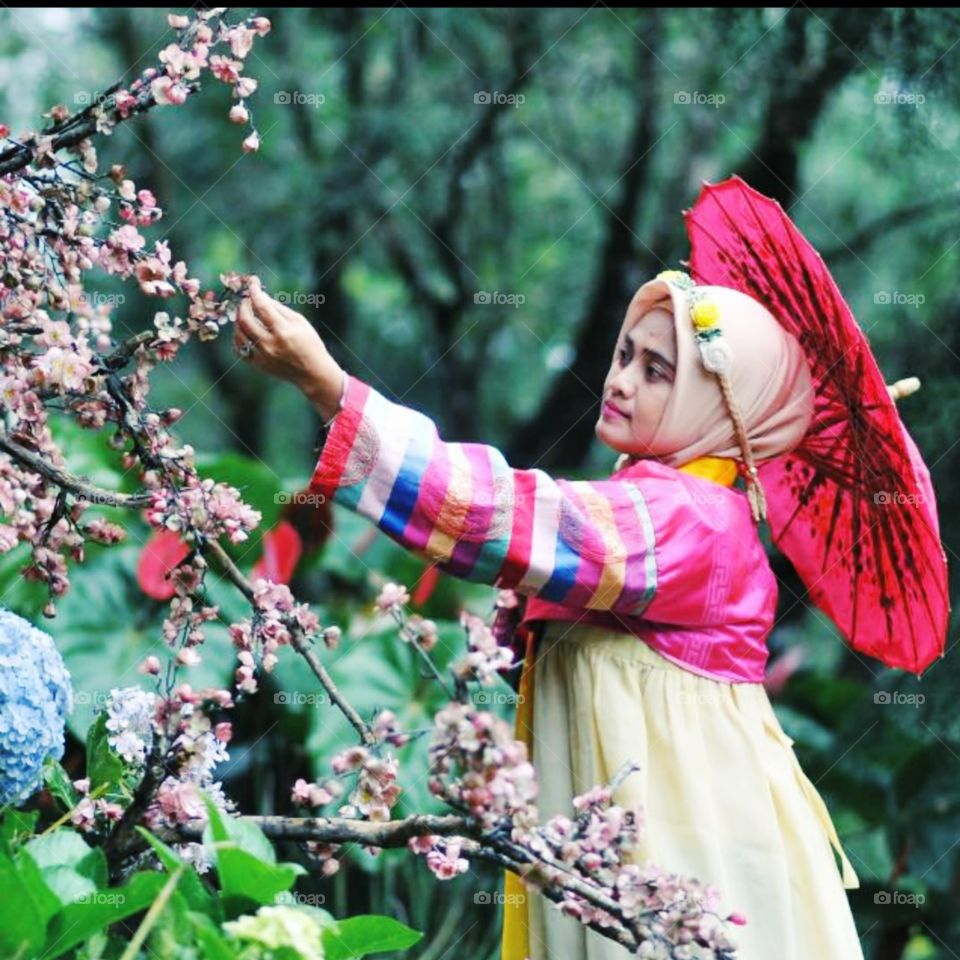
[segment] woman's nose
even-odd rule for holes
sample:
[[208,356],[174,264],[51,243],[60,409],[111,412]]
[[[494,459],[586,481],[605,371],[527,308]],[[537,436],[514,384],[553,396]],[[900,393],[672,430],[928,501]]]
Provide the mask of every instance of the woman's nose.
[[620,373],[610,383],[610,392],[628,399],[632,396],[633,388],[627,379]]

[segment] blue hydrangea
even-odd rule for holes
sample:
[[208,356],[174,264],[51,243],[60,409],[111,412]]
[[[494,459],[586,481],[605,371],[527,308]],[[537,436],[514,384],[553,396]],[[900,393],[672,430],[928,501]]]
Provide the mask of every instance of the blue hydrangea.
[[0,605],[0,805],[22,803],[41,786],[44,761],[49,755],[58,760],[63,757],[65,721],[73,706],[72,686],[69,673],[51,637],[23,618]]

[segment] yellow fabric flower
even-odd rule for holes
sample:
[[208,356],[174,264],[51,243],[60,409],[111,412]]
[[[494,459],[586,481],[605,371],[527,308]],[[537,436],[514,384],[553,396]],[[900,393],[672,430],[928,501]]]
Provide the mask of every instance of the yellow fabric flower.
[[716,326],[719,318],[719,312],[716,304],[710,301],[704,300],[695,304],[692,308],[691,314],[694,325],[699,330],[704,330]]
[[688,278],[688,275],[682,271],[673,269],[669,269],[660,272],[656,277],[657,280],[676,282],[682,282]]

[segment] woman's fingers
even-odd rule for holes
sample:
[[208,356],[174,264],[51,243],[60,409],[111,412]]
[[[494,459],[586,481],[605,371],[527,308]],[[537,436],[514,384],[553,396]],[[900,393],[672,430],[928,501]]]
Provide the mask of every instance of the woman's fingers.
[[270,336],[270,329],[264,325],[255,313],[249,298],[242,298],[237,314],[236,326],[247,339],[259,343],[266,339]]
[[250,300],[256,317],[268,331],[275,328],[287,318],[286,308],[280,303],[269,296],[263,289],[258,277],[253,276],[249,285]]
[[255,310],[258,310],[258,317],[262,310],[265,326],[270,327],[284,320],[296,321],[303,319],[301,315],[283,303],[266,294],[258,277],[254,274],[250,279],[249,287]]

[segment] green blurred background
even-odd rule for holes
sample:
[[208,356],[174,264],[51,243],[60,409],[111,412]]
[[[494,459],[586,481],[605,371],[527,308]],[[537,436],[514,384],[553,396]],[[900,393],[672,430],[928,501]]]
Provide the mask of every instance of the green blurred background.
[[[571,477],[604,477],[616,456],[592,434],[601,387],[626,304],[640,283],[688,255],[681,214],[695,199],[701,182],[737,174],[781,203],[822,254],[867,334],[886,380],[917,374],[923,388],[899,407],[932,472],[955,597],[959,530],[960,299],[955,286],[960,241],[960,13],[933,9],[844,10],[800,7],[761,9],[282,9],[268,11],[274,32],[256,43],[245,72],[260,81],[250,105],[263,144],[256,155],[240,152],[244,129],[227,122],[231,88],[213,81],[184,107],[158,109],[96,142],[102,170],[121,161],[138,186],[152,188],[167,215],[154,230],[207,286],[224,270],[258,273],[267,289],[313,320],[339,364],[392,398],[432,415],[445,439],[493,443],[516,465]],[[960,957],[960,741],[953,648],[919,680],[848,652],[825,617],[808,606],[790,565],[775,555],[782,605],[770,645],[775,655],[801,644],[807,657],[773,701],[804,768],[826,799],[862,885],[849,894],[868,960]],[[236,482],[270,527],[279,516],[272,493],[305,487],[314,463],[315,415],[299,392],[238,362],[226,335],[217,343],[192,343],[153,376],[152,402],[185,409],[177,434],[204,454],[204,474]],[[300,562],[291,587],[346,632],[340,650],[324,657],[341,688],[365,711],[390,706],[408,727],[424,727],[442,699],[371,604],[380,576],[415,585],[424,567],[360,519],[335,506],[329,539]],[[58,101],[74,107],[121,76],[128,84],[174,37],[162,9],[27,10],[0,9],[0,119],[20,132]],[[163,605],[144,597],[133,576],[148,526],[131,516],[129,541],[119,549],[92,549],[50,629],[68,658],[79,696],[66,763],[77,762],[91,711],[113,687],[139,682],[135,666],[158,642]],[[428,933],[410,957],[498,956],[500,876],[480,866],[444,885],[404,852],[351,852],[336,878],[299,885],[337,915],[387,912]],[[327,773],[320,760],[351,734],[331,709],[308,701],[317,686],[287,649],[275,674],[239,705],[224,788],[250,813],[288,813],[292,780]],[[441,665],[462,648],[459,608],[489,614],[495,589],[444,578],[419,611],[442,625]],[[102,437],[58,425],[72,468],[111,487],[128,485]],[[396,814],[435,806],[425,787],[425,740],[400,750],[405,798]],[[16,577],[25,555],[17,550],[0,563],[2,602],[38,620],[44,597]],[[145,329],[160,305],[105,279],[99,290],[126,296],[116,315],[118,333]],[[222,624],[190,679],[196,686],[230,677],[232,654]],[[245,607],[212,577],[211,592],[236,619]],[[259,554],[259,537],[233,553],[247,571]],[[912,695],[884,703],[883,690]]]

